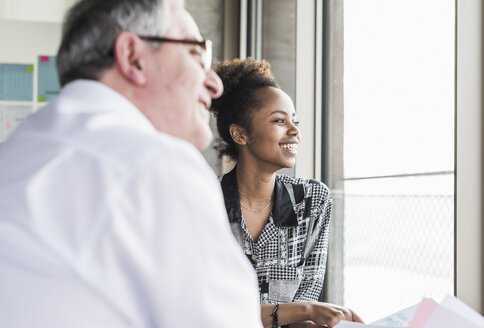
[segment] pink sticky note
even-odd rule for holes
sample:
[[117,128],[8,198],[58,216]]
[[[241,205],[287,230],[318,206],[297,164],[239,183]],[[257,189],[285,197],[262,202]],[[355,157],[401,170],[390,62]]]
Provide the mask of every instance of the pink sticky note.
[[40,56],[40,61],[43,62],[49,62],[49,56]]
[[436,302],[432,299],[428,298],[424,298],[417,309],[414,316],[411,321],[410,324],[409,328],[422,328],[436,309],[438,307],[438,303]]

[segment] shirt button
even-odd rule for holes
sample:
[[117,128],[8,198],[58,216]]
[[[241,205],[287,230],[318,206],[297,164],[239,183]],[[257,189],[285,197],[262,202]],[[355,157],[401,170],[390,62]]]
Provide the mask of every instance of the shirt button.
[[254,262],[257,258],[257,256],[253,254],[251,257]]

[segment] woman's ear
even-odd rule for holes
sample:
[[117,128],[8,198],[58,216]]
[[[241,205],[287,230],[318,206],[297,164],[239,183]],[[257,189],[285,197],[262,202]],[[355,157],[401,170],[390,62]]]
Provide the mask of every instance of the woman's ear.
[[125,31],[119,34],[115,40],[114,49],[115,62],[121,73],[124,77],[132,83],[138,86],[142,86],[146,84],[147,80],[145,63],[146,47],[142,40],[133,33]]
[[247,134],[245,129],[236,124],[231,124],[229,128],[229,131],[231,136],[235,143],[239,145],[245,145],[247,142]]

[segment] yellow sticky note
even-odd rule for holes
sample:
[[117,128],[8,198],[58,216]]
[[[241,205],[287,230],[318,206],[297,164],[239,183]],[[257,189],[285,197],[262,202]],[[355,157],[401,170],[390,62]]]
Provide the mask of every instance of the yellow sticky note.
[[44,96],[38,96],[38,97],[37,101],[40,102],[46,102],[46,97]]
[[25,71],[31,73],[34,71],[34,67],[33,65],[29,65],[25,67]]

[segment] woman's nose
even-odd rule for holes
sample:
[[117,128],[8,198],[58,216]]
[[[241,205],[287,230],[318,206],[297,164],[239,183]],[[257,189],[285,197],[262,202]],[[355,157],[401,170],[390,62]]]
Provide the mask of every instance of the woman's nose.
[[289,133],[292,134],[296,135],[300,133],[298,126],[293,122],[290,123]]

